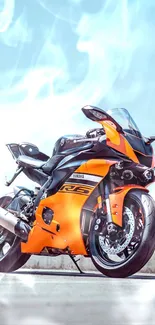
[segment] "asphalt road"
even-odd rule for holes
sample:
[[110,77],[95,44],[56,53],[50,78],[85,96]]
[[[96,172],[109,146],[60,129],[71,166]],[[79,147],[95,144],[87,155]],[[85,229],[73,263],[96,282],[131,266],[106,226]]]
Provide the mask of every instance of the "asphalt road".
[[23,325],[29,325],[80,324],[92,324],[96,325],[101,324],[125,325],[129,324],[140,325],[146,325],[155,324],[155,277],[151,276],[136,276],[126,279],[111,279],[100,276],[96,276],[89,274],[82,276],[77,273],[55,273],[44,272],[41,274],[34,272],[28,273],[25,271],[12,274],[0,274],[0,325],[6,325],[18,324]]

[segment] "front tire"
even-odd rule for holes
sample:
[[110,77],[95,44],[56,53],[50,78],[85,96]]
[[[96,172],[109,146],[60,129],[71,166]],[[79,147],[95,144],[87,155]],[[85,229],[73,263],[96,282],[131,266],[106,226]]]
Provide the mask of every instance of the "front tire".
[[[95,228],[97,216],[93,219],[89,235],[89,246],[90,256],[94,265],[100,272],[109,277],[118,278],[124,278],[132,275],[141,270],[143,266],[147,263],[153,254],[155,249],[155,203],[152,197],[147,193],[143,191],[137,190],[131,190],[127,195],[124,202],[124,211],[130,211],[130,220],[131,218],[131,212],[134,216],[134,228],[132,231],[133,223],[130,222],[127,229],[129,230],[128,237],[130,233],[132,237],[130,241],[123,251],[118,253],[117,250],[113,249],[113,252],[117,252],[116,256],[122,261],[113,261],[109,258],[107,253],[106,246],[102,245],[106,251],[102,250],[100,246],[100,241],[102,244],[103,239],[99,241],[99,233],[95,232]],[[122,260],[122,256],[126,256],[124,260]],[[137,240],[137,243],[134,241]]]

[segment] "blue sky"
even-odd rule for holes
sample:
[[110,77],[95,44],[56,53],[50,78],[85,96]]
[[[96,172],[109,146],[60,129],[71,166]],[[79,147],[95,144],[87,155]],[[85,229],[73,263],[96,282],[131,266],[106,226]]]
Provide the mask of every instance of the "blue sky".
[[[41,150],[51,155],[54,143],[59,136],[70,133],[81,133],[96,125],[84,117],[80,109],[84,104],[93,104],[104,109],[109,109],[113,107],[126,107],[142,131],[146,136],[155,134],[154,122],[155,118],[155,65],[154,61],[155,55],[155,45],[154,41],[155,29],[155,0],[133,0],[98,0],[94,1],[84,0],[0,0],[0,102],[1,124],[1,137],[0,141],[1,159],[0,164],[1,168],[0,181],[4,184],[4,175],[11,175],[16,166],[10,154],[5,147],[5,142],[12,142],[29,141],[38,145]],[[18,178],[15,184],[25,181],[25,176]]]

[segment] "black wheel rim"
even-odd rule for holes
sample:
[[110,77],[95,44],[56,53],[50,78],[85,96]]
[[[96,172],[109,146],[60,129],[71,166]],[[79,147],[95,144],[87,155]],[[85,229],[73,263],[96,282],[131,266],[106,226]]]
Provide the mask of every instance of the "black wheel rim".
[[[98,260],[98,262],[105,265],[106,266],[115,268],[124,264],[135,255],[140,245],[142,239],[144,228],[144,215],[140,202],[130,198],[125,204],[123,214],[125,213],[125,209],[130,209],[134,217],[134,230],[128,244],[128,241],[126,241],[126,247],[124,244],[124,250],[122,245],[122,251],[115,253],[114,249],[112,255],[112,248],[110,254],[106,249],[104,250],[99,239],[101,234],[105,233],[104,229],[102,229],[102,232],[98,231],[94,231],[95,226],[98,222],[97,217],[95,217],[92,223],[91,249],[93,254],[93,257]],[[124,218],[123,221],[123,228],[126,231],[130,232],[130,228],[126,228],[128,227],[128,220]],[[103,241],[105,238],[105,236],[103,236]],[[102,224],[105,224],[104,220]],[[124,220],[125,222],[127,224],[124,224]],[[122,237],[122,241],[123,243],[123,239]],[[110,241],[109,246],[111,243]]]

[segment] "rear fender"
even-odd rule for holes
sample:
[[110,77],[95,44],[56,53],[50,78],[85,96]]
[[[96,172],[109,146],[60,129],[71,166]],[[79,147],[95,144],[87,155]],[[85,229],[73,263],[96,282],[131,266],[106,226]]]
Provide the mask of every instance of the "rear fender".
[[125,198],[128,192],[134,189],[139,189],[146,192],[150,192],[147,189],[141,186],[135,185],[129,185],[127,186],[121,187],[116,189],[119,190],[119,191],[109,195],[109,201],[111,210],[111,214],[112,222],[121,227],[122,227],[123,217],[123,207]]

